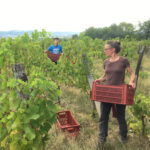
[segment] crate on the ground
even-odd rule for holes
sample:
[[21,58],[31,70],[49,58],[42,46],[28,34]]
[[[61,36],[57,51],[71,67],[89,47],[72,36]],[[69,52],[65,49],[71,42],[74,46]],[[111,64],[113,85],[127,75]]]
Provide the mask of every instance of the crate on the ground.
[[92,94],[91,99],[95,101],[105,102],[109,103],[120,104],[129,105],[133,105],[134,103],[134,92],[135,92],[134,88],[131,88],[133,87],[127,84],[117,85],[119,86],[115,85],[116,86],[110,85],[105,85],[99,84],[99,83],[94,81],[93,83]]
[[72,111],[60,111],[62,112],[58,112],[57,115],[57,121],[58,125],[62,131],[65,131],[70,134],[67,134],[71,136],[75,136],[75,137],[79,134],[80,126],[78,122],[76,121],[71,112]]

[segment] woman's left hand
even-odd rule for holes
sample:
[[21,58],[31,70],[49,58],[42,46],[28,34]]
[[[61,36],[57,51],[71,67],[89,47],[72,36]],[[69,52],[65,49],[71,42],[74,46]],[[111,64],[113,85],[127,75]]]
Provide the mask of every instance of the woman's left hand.
[[136,87],[136,84],[133,82],[129,82],[129,85],[133,86],[131,87],[134,88]]

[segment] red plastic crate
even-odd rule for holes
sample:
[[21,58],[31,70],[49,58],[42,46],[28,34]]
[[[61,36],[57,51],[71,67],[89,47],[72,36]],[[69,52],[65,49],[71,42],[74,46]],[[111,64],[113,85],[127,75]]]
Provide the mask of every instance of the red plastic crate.
[[59,60],[60,56],[60,54],[56,54],[52,53],[49,51],[45,52],[47,53],[47,56],[52,60],[50,61],[57,62]]
[[61,130],[66,131],[68,132],[70,136],[75,136],[75,137],[79,134],[80,126],[76,120],[74,118],[71,112],[72,111],[62,111],[57,113],[58,117],[57,115],[57,120],[58,126],[59,126]]
[[120,104],[129,105],[133,105],[134,103],[134,92],[135,92],[134,88],[133,88],[129,85],[128,84],[124,84],[116,86],[110,85],[104,85],[98,84],[98,83],[94,81],[93,84],[92,90],[92,94],[91,99],[95,101],[105,102],[109,103]]

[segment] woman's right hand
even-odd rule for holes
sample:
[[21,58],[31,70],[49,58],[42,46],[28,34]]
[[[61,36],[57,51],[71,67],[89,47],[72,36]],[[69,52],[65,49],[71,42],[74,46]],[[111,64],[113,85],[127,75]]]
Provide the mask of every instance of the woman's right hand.
[[100,83],[105,81],[106,79],[106,73],[104,71],[104,75],[98,79],[94,80],[99,83]]
[[96,79],[95,82],[101,83],[101,80],[100,79]]

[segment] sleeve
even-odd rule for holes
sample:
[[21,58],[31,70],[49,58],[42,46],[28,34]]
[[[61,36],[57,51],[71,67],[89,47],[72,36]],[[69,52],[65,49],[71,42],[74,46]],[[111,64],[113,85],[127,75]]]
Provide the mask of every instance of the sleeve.
[[63,53],[62,46],[60,44],[60,52]]
[[126,68],[130,66],[130,63],[128,59],[126,58],[124,58],[124,67]]
[[52,51],[52,46],[51,46],[46,50],[51,51]]

